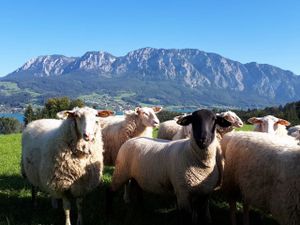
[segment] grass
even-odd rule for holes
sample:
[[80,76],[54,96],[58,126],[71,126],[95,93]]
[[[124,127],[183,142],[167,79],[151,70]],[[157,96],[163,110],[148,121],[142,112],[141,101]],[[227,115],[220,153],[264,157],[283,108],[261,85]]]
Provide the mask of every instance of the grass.
[[252,131],[253,129],[253,125],[251,124],[244,124],[242,128],[238,128],[234,130],[241,131]]
[[[31,196],[30,187],[26,181],[20,176],[20,170],[21,134],[13,134],[11,135],[0,135],[0,225],[17,225],[30,224],[34,225],[41,224],[45,225],[56,224],[64,224],[64,216],[62,208],[56,209],[52,209],[50,199],[45,193],[38,193],[38,206],[34,211],[31,205]],[[105,199],[105,189],[110,184],[113,167],[106,167],[104,171],[103,180],[103,184],[91,193],[87,195],[84,201],[84,210],[83,215],[85,224],[100,225],[118,225],[122,224],[129,225],[173,225],[178,224],[174,198],[168,198],[150,194],[145,194],[143,205],[132,204],[130,205],[125,204],[122,199],[122,190],[118,192],[113,202],[114,212],[110,218],[106,218],[104,205]],[[210,205],[214,225],[229,225],[229,218],[228,205],[222,199],[219,194],[215,194],[212,198]],[[256,211],[251,211],[251,224],[260,225],[264,224],[273,225],[277,225],[272,219]],[[72,219],[74,222],[76,213],[74,211],[70,213],[73,215]],[[242,220],[240,212],[238,217],[240,225]]]

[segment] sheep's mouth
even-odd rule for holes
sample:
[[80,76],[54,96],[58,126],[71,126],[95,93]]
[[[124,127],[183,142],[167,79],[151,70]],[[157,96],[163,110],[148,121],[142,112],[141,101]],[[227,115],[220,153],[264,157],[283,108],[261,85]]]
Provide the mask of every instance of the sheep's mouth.
[[91,145],[93,144],[94,140],[92,141],[86,141],[82,138],[75,144],[70,145],[72,153],[76,156],[76,157],[81,158],[84,156],[90,155],[91,153]]
[[243,123],[238,123],[234,124],[235,127],[239,128],[243,127]]

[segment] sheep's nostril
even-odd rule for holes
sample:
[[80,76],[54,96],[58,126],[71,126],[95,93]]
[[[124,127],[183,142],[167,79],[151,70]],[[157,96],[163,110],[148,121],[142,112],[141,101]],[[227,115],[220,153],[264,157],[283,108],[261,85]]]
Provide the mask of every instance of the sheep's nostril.
[[89,135],[85,133],[83,136],[83,138],[87,141],[89,141],[90,137]]

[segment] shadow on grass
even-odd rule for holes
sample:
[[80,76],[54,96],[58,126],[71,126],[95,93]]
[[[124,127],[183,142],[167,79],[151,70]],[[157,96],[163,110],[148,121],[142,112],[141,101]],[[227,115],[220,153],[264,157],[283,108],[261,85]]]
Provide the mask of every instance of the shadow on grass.
[[11,176],[5,175],[0,175],[0,190],[4,190],[7,189],[11,190],[15,190],[15,191],[24,189],[28,185],[25,179],[20,175],[9,175]]
[[[101,225],[179,225],[177,211],[175,207],[175,198],[161,197],[161,196],[144,193],[144,200],[143,205],[135,203],[127,205],[123,201],[123,190],[118,191],[113,202],[113,215],[108,219],[105,214],[105,191],[108,187],[113,169],[109,167],[104,169],[104,182],[92,192],[85,197],[83,211],[84,224]],[[22,177],[17,176],[0,176],[0,225],[6,225],[41,224],[45,225],[49,224],[64,224],[64,215],[62,207],[52,210],[50,198],[46,194],[40,193],[38,194],[36,210],[32,208],[30,187]],[[213,221],[213,225],[230,225],[228,205],[224,203],[222,198],[219,194],[214,194],[210,203],[210,207]],[[256,211],[251,211],[251,225],[278,225],[271,218],[267,217]],[[73,224],[76,224],[76,208],[73,200],[71,215]],[[238,214],[238,224],[242,224],[242,216],[240,212]]]

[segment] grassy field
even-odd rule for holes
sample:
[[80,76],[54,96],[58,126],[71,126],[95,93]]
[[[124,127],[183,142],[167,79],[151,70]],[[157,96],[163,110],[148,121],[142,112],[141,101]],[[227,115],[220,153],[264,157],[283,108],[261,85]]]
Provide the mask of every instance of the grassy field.
[[[34,211],[31,205],[31,199],[30,188],[26,181],[20,176],[20,168],[21,134],[14,134],[12,135],[0,135],[0,225],[29,224],[41,224],[45,225],[56,224],[64,224],[64,216],[62,208],[56,209],[52,209],[49,197],[45,194],[39,192],[38,199],[38,206]],[[84,220],[85,224],[105,225],[103,224],[115,225],[119,225],[123,224],[127,225],[172,225],[178,224],[178,219],[175,207],[175,202],[173,198],[167,198],[149,194],[145,194],[144,199],[144,203],[141,207],[135,204],[127,205],[122,201],[122,189],[118,194],[114,200],[113,206],[114,210],[113,215],[109,219],[105,217],[104,203],[105,199],[105,188],[109,185],[113,168],[105,168],[103,179],[103,184],[93,192],[86,196],[84,203]],[[214,225],[229,225],[229,214],[227,204],[222,201],[218,193],[212,197],[210,205]],[[277,225],[274,221],[268,217],[264,216],[256,211],[251,211],[251,224],[260,225],[260,224]],[[241,213],[238,213],[239,224],[241,224]],[[73,211],[72,215],[76,215]]]

